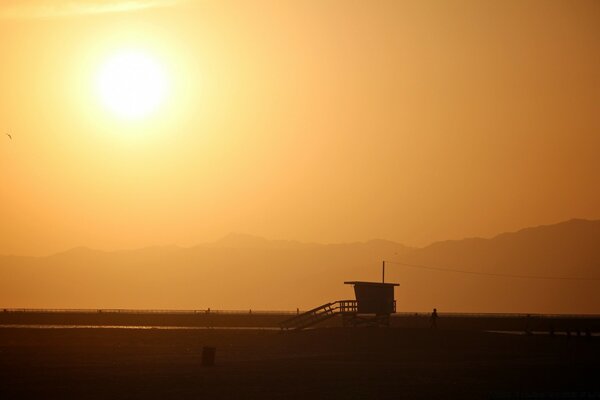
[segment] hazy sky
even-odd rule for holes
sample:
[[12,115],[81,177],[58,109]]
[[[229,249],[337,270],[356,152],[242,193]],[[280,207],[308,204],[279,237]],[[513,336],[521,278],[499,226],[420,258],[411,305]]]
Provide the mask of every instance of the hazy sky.
[[[0,4],[0,254],[46,254],[76,246],[112,249],[165,244],[191,245],[216,239],[229,232],[245,232],[276,239],[334,242],[383,238],[420,246],[441,239],[481,236],[578,217],[600,219],[600,1],[129,1],[10,1]],[[161,64],[170,88],[157,110],[140,120],[122,120],[101,104],[96,88],[100,67],[121,51],[141,52]]]

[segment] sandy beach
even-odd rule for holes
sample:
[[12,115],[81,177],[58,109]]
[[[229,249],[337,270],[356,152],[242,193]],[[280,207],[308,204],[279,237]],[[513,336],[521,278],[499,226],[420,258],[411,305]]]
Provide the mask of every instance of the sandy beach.
[[[600,340],[596,338],[488,333],[414,329],[319,329],[283,334],[275,331],[130,329],[26,329],[0,328],[0,395],[4,398],[180,398],[256,399],[271,398],[301,399],[314,398],[374,399],[479,398],[534,398],[538,396],[596,398],[600,397],[600,383],[597,379]],[[217,347],[216,366],[207,368],[200,366],[203,345]]]

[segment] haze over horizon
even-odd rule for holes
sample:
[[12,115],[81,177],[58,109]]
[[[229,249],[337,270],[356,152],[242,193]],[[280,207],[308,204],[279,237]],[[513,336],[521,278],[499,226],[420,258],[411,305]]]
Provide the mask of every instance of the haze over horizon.
[[[470,236],[459,238],[446,238],[419,246],[413,246],[382,237],[376,237],[362,240],[339,242],[306,242],[287,238],[281,239],[268,238],[250,233],[242,232],[229,232],[223,236],[210,241],[193,244],[189,246],[182,246],[177,244],[169,243],[127,248],[97,248],[89,246],[83,244],[69,247],[52,253],[38,255],[35,257],[45,257],[80,249],[107,252],[132,251],[141,250],[152,248],[176,248],[187,249],[200,246],[228,246],[240,248],[249,247],[299,247],[329,245],[338,245],[357,244],[375,242],[379,241],[392,243],[406,247],[408,249],[415,249],[426,248],[430,246],[445,242],[478,239],[492,239],[502,235],[517,233],[526,230],[564,224],[577,221],[590,222],[600,222],[600,220],[592,220],[581,218],[572,218],[568,220],[550,224],[544,224],[536,226],[524,227],[513,231],[503,232],[497,232],[486,237],[480,236]],[[0,256],[32,256],[27,254],[0,254]]]
[[106,251],[78,248],[45,257],[0,256],[0,305],[11,308],[74,308],[235,309],[309,309],[324,302],[352,297],[351,290],[342,282],[354,280],[381,281],[381,260],[387,260],[386,281],[401,283],[396,291],[398,311],[425,311],[437,306],[445,311],[472,312],[561,313],[599,313],[600,299],[597,295],[600,278],[600,221],[574,219],[556,224],[527,228],[497,235],[490,239],[476,238],[441,241],[422,248],[410,248],[398,243],[381,240],[336,244],[310,244],[287,241],[272,241],[248,235],[229,235],[218,241],[185,248],[171,247],[153,247],[116,251]]

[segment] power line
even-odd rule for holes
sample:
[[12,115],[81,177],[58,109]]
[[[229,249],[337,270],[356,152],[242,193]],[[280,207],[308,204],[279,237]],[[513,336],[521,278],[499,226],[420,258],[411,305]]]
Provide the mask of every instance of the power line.
[[591,281],[600,281],[600,278],[567,277],[549,276],[523,275],[511,274],[493,273],[472,271],[457,269],[444,268],[432,266],[405,263],[397,261],[387,261],[386,259],[385,263],[389,263],[414,268],[432,270],[438,271],[458,273],[487,276],[512,278],[527,279],[557,280]]

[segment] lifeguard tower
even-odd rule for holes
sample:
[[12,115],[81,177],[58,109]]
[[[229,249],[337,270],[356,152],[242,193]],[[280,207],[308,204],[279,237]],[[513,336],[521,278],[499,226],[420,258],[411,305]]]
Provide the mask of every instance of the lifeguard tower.
[[360,326],[389,326],[390,314],[395,313],[396,307],[394,293],[394,288],[400,284],[393,283],[354,281],[348,281],[343,284],[354,285],[355,300],[339,300],[331,303],[327,303],[282,322],[280,325],[283,330],[301,330],[338,315],[342,316],[343,325],[355,327]]

